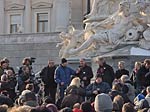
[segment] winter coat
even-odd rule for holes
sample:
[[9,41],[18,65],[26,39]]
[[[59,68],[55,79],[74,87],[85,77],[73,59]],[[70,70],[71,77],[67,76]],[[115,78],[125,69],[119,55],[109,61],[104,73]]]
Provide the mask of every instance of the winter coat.
[[123,84],[126,85],[128,88],[128,90],[126,94],[130,101],[133,103],[135,96],[135,91],[134,87],[131,83],[130,81],[127,81]]
[[46,66],[48,67],[44,67],[41,72],[40,75],[42,79],[43,83],[44,81],[45,86],[48,86],[52,88],[56,88],[57,86],[56,81],[55,83],[54,76],[56,67],[55,66],[53,67]]
[[150,72],[149,71],[149,69],[145,69],[147,68],[143,65],[137,72],[137,76],[136,80],[137,84],[137,88],[143,87],[147,87],[150,83],[150,77],[146,77],[146,73]]
[[147,94],[145,98],[148,102],[149,104],[149,108],[150,106],[150,94]]
[[73,105],[76,103],[82,103],[82,101],[83,101],[81,96],[78,95],[76,90],[72,90],[68,95],[64,97],[61,104],[61,108],[68,107],[73,108]]
[[103,93],[107,93],[108,94],[109,93],[111,89],[108,83],[104,82],[99,83],[99,84],[95,82],[93,83],[88,86],[87,85],[86,91],[86,95],[92,98],[90,98],[91,100],[90,99],[91,102],[94,101],[96,95],[92,93],[94,92],[92,91],[98,90],[98,94]]
[[98,71],[97,69],[97,74],[103,75],[102,76],[103,82],[105,82],[109,83],[110,86],[112,86],[112,83],[114,79],[114,72],[113,68],[109,65],[105,63],[104,64],[103,66],[99,66]]
[[131,102],[130,101],[126,94],[124,94],[119,91],[115,90],[111,90],[111,92],[109,92],[109,94],[112,100],[112,102],[115,96],[119,95],[123,97],[125,103]]
[[86,92],[85,94],[85,89],[81,87],[78,87],[74,85],[70,86],[66,89],[66,95],[68,95],[72,89],[75,89],[76,90],[78,95],[81,96],[85,96]]
[[[90,81],[93,76],[93,72],[91,67],[87,65],[83,66],[85,67],[78,67],[81,69],[79,73],[75,75],[78,76],[81,80],[82,81],[84,82],[84,85],[85,87],[89,85],[90,83]],[[84,77],[87,77],[87,80],[83,80],[83,76]]]
[[121,69],[117,70],[115,74],[115,78],[118,79],[123,75],[128,75],[129,77],[129,71],[125,69]]
[[61,65],[57,67],[55,71],[55,77],[54,75],[55,81],[58,85],[59,84],[62,82],[64,82],[64,85],[67,86],[70,84],[71,80],[71,76],[74,75],[75,75],[75,71],[69,67],[64,67]]

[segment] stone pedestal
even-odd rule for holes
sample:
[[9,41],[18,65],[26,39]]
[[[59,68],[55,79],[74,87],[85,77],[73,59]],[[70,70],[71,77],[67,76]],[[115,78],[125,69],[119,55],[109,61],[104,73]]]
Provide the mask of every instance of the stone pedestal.
[[[150,57],[146,56],[142,56],[134,55],[126,55],[120,56],[114,55],[112,56],[103,56],[105,59],[107,64],[108,64],[113,67],[114,71],[115,72],[118,68],[118,62],[120,61],[124,61],[125,63],[125,67],[128,71],[129,69],[130,75],[134,67],[135,62],[137,61],[142,62],[146,59]],[[100,56],[96,56],[98,57],[88,58],[86,60],[87,64],[92,67],[93,73],[94,75],[93,80],[95,77],[96,73],[99,66],[96,62],[96,59]],[[69,66],[68,64],[68,66],[75,70],[78,68],[79,64],[79,59],[81,58],[67,58]]]
[[[132,55],[116,56],[118,55],[114,56],[105,56],[107,57],[104,56],[105,59],[107,64],[108,64],[113,67],[115,73],[116,70],[118,70],[118,62],[120,61],[124,61],[125,63],[125,68],[126,68],[128,71],[129,69],[130,75],[134,67],[134,65],[136,61],[141,62],[142,62],[146,59],[150,57],[146,56],[142,56]],[[97,71],[98,66],[95,62],[95,61],[97,58],[96,56],[94,59],[93,57],[92,66],[93,70],[96,74],[96,69]]]
[[4,0],[0,0],[0,26],[1,24],[0,30],[0,34],[3,34],[4,32]]

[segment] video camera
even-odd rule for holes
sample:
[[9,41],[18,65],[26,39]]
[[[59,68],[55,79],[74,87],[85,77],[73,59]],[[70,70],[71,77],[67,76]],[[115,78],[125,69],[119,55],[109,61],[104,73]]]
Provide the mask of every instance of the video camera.
[[30,61],[30,65],[32,65],[32,63],[34,63],[36,58],[34,57],[29,57]]
[[30,63],[31,66],[33,62],[34,63],[36,58],[32,57],[26,57],[23,59],[23,63],[24,63],[28,60]]

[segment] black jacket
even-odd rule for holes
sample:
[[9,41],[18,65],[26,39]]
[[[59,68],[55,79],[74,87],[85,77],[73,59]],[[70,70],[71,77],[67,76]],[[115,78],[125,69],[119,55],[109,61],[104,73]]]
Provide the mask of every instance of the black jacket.
[[144,65],[137,71],[137,76],[136,80],[138,88],[139,87],[143,87],[141,86],[148,87],[146,86],[150,85],[150,77],[148,76],[147,78],[146,75],[149,71],[149,69],[146,69]]
[[98,94],[103,93],[109,94],[107,93],[109,93],[111,89],[108,83],[104,82],[98,83],[95,82],[87,86],[86,90],[86,94],[89,98],[90,96],[90,101],[93,102],[96,96],[97,95],[93,94],[93,91],[97,90],[98,92]]
[[104,64],[103,66],[99,66],[99,68],[97,70],[97,74],[102,75],[103,82],[105,82],[109,83],[110,86],[112,86],[112,83],[114,79],[114,72],[113,68],[109,65],[105,63]]
[[123,75],[128,75],[129,77],[129,71],[125,69],[121,69],[117,70],[115,74],[115,78],[118,79]]
[[3,95],[0,95],[0,105],[6,104],[7,105],[9,106],[7,107],[13,107],[13,102],[10,98]]
[[112,100],[112,102],[115,96],[119,95],[123,97],[125,103],[131,102],[130,101],[126,94],[120,92],[116,90],[111,90],[111,92],[109,92],[109,94]]
[[54,80],[54,76],[56,67],[55,66],[53,67],[46,66],[48,67],[44,67],[41,72],[40,75],[41,76],[43,83],[44,81],[45,86],[49,86],[53,88],[56,88],[57,86],[56,82]]
[[[82,82],[83,80],[84,84],[84,86],[88,86],[90,83],[90,81],[93,76],[93,72],[91,67],[87,65],[84,67],[80,67],[80,69],[81,69],[79,73],[75,75],[78,76],[81,80]],[[87,77],[87,80],[85,81],[83,79],[83,77]]]
[[85,89],[81,87],[78,87],[74,85],[69,86],[66,90],[66,95],[68,95],[69,94],[71,90],[76,90],[77,91],[77,95],[81,96],[85,96],[86,92],[85,94]]

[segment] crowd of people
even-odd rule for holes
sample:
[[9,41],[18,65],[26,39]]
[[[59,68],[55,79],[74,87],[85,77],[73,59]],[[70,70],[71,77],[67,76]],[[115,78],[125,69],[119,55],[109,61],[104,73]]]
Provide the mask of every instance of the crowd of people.
[[106,63],[105,58],[101,57],[98,58],[97,63],[99,66],[95,75],[93,72],[92,67],[88,65],[85,58],[81,58],[79,61],[79,65],[77,68],[73,68],[69,67],[67,59],[63,58],[62,57],[60,65],[56,66],[54,60],[48,60],[48,65],[41,69],[39,74],[40,78],[37,79],[34,74],[32,67],[32,62],[31,58],[27,57],[22,60],[22,65],[17,72],[9,65],[9,61],[7,58],[3,58],[0,62],[0,112],[149,112],[150,110],[150,59],[146,59],[142,62],[136,62],[132,72],[130,73],[126,67],[125,69],[125,61],[118,61],[118,70],[114,71],[113,67]]

